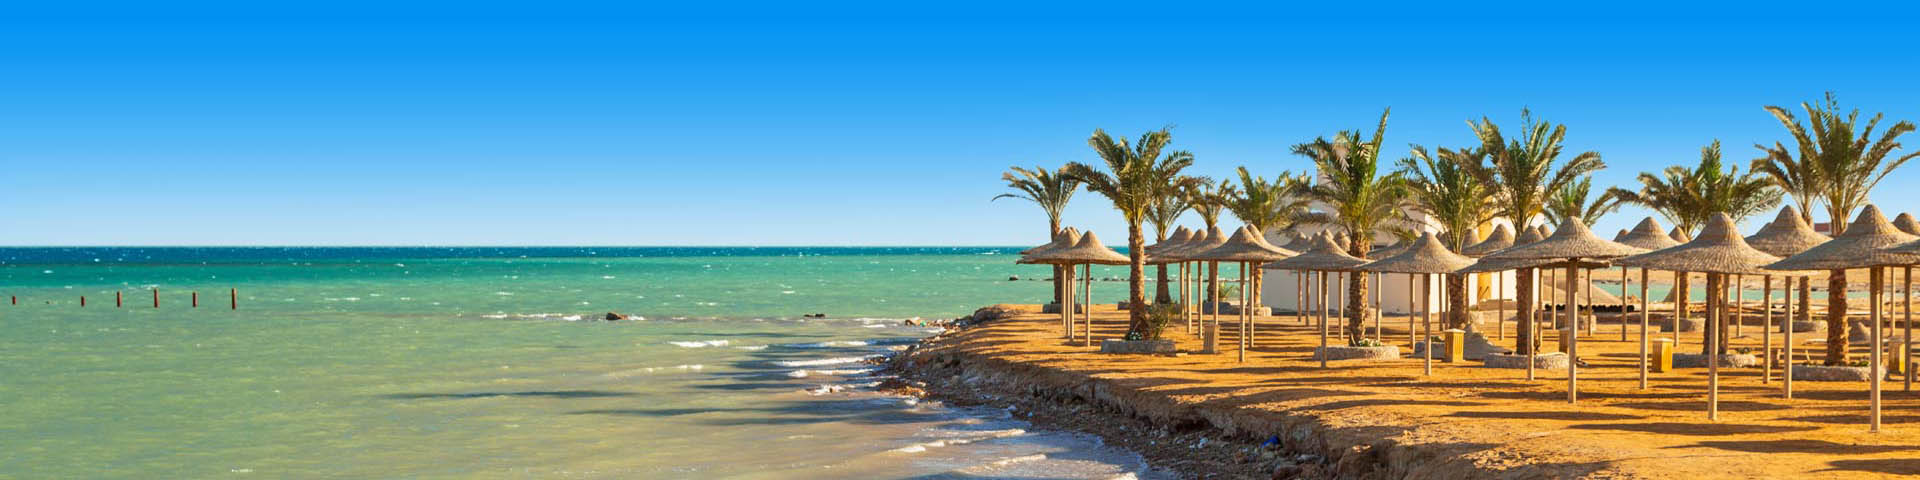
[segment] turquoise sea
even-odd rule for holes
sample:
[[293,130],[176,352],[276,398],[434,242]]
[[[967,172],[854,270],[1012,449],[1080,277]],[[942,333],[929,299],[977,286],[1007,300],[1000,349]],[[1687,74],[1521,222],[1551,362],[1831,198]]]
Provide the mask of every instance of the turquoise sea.
[[[977,477],[1090,478],[1159,476],[1136,456],[1078,434],[1034,430],[1002,411],[950,407],[871,393],[872,367],[863,361],[931,333],[902,320],[950,318],[994,302],[1042,302],[1048,297],[1047,267],[1013,265],[1015,248],[521,248],[101,248],[0,248],[0,343],[0,478],[956,478]],[[1096,285],[1101,301],[1118,301],[1125,284]],[[598,321],[610,310],[634,316],[628,321]],[[238,288],[238,310],[229,309],[229,288]],[[1096,276],[1123,277],[1116,267]]]

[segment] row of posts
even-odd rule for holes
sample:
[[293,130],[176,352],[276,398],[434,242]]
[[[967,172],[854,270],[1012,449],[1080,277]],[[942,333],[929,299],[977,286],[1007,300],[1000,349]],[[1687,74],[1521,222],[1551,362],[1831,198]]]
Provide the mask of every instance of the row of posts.
[[[161,308],[160,292],[158,288],[151,289],[152,297],[152,308]],[[237,310],[238,305],[237,288],[230,288],[230,310]],[[200,305],[200,296],[196,290],[191,293],[191,306],[197,309]],[[123,292],[115,291],[115,305],[117,308],[124,307]],[[87,307],[87,297],[83,295],[79,297],[79,307]],[[17,306],[19,301],[17,296],[9,296],[10,305]]]

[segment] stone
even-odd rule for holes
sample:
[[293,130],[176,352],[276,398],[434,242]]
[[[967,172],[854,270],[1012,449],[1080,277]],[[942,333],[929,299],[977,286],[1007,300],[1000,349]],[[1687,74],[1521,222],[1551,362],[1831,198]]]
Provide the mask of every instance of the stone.
[[628,315],[622,314],[615,312],[609,312],[604,315],[604,320],[609,321],[627,320],[630,318]]
[[[1720,368],[1748,368],[1760,366],[1760,360],[1757,355],[1749,354],[1728,354],[1720,356]],[[1707,368],[1708,356],[1700,354],[1694,354],[1674,353],[1671,365],[1675,368]]]
[[1311,359],[1317,361],[1324,357],[1328,360],[1391,360],[1400,358],[1398,346],[1382,346],[1364,347],[1342,346],[1317,347]]
[[[1061,305],[1057,303],[1050,303],[1044,305],[1042,308],[1042,313],[1051,314],[1057,314],[1061,313],[1062,309]],[[1078,304],[1074,304],[1075,307],[1073,313],[1082,313],[1082,310]]]
[[[1867,366],[1828,366],[1806,365],[1795,365],[1790,368],[1793,380],[1806,381],[1868,381],[1875,372],[1870,372]],[[1884,373],[1884,367],[1877,367],[1873,369]]]
[[[1813,320],[1809,321],[1796,321],[1792,322],[1793,331],[1797,333],[1818,332],[1824,333],[1827,328],[1827,322],[1820,320]],[[1776,327],[1779,333],[1784,333],[1787,326],[1784,322],[1780,326]]]
[[1483,360],[1488,354],[1509,354],[1513,350],[1491,343],[1484,334],[1477,332],[1468,332],[1465,341],[1465,358],[1469,360]]
[[1019,281],[1020,279],[1021,278],[1016,275],[1012,275],[1014,276],[1009,276],[1008,281]]
[[1176,352],[1175,343],[1171,340],[1166,339],[1154,340],[1141,340],[1131,341],[1115,339],[1107,339],[1102,341],[1100,352],[1111,354],[1171,354]]
[[[1489,368],[1504,368],[1523,369],[1527,367],[1527,356],[1514,354],[1490,354],[1485,356],[1485,366]],[[1568,368],[1568,357],[1565,353],[1553,352],[1537,355],[1534,359],[1534,368],[1549,370]]]
[[[1687,318],[1681,320],[1679,324],[1681,332],[1694,332],[1703,330],[1705,325],[1703,318]],[[1659,327],[1659,331],[1668,333],[1672,333],[1673,323],[1670,317],[1662,321],[1657,321],[1655,324]]]

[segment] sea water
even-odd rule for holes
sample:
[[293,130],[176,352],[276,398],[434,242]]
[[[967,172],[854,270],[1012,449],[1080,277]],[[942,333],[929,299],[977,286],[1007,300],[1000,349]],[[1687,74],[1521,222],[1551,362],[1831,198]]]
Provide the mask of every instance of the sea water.
[[[1012,248],[5,248],[0,251],[0,352],[0,477],[67,478],[563,477],[574,478],[1092,478],[1161,476],[1136,456],[1084,435],[1036,429],[1002,410],[948,406],[874,393],[871,359],[935,332],[906,319],[945,319],[997,301],[1039,303],[1049,298],[1048,267],[1014,265]],[[1117,301],[1126,293],[1123,282],[1095,286],[1096,300]],[[1122,269],[1095,269],[1095,277],[1123,277]],[[600,321],[610,310],[632,316],[626,321]],[[238,288],[238,310],[229,309],[229,288]]]

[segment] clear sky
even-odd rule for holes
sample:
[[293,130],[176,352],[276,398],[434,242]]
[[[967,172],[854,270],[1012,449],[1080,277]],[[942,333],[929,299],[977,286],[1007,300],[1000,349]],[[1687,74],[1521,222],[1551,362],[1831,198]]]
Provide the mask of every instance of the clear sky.
[[[1277,11],[1193,4],[1121,3],[1050,7],[970,2],[950,7],[721,5],[699,8],[534,2],[518,7],[460,2],[396,7],[381,3],[288,9],[240,4],[155,7],[88,3],[67,11],[6,10],[0,19],[0,245],[1013,245],[1043,242],[1045,219],[1032,204],[987,199],[1003,191],[1004,168],[1096,160],[1084,141],[1096,127],[1127,136],[1174,124],[1174,147],[1196,152],[1198,174],[1225,175],[1242,164],[1266,176],[1306,166],[1287,146],[1344,129],[1369,129],[1385,106],[1394,110],[1386,144],[1397,159],[1410,143],[1459,147],[1473,141],[1465,121],[1483,116],[1515,126],[1522,108],[1569,126],[1568,149],[1600,151],[1609,166],[1595,183],[1623,185],[1637,172],[1698,161],[1698,148],[1719,138],[1734,165],[1756,156],[1752,143],[1789,140],[1762,105],[1795,105],[1834,90],[1844,106],[1920,121],[1920,45],[1910,13],[1871,6],[1810,4],[1672,7],[1656,4],[1555,10],[1548,2],[1431,10],[1379,2]],[[1102,197],[1082,192],[1066,220],[1122,244],[1122,221]],[[1920,210],[1920,165],[1895,173],[1873,198],[1889,211]],[[1630,208],[1594,228],[1606,235],[1646,213]]]

